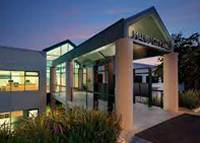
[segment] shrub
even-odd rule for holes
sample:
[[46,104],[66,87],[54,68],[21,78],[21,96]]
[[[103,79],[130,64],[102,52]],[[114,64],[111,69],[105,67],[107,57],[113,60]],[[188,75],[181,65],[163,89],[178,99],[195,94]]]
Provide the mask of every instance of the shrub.
[[11,134],[9,126],[4,123],[0,126],[0,142],[3,143],[7,143],[9,138],[10,138],[12,134]]
[[12,136],[9,136],[8,141],[11,143],[20,143],[24,142],[29,143],[116,143],[118,137],[120,133],[120,125],[119,121],[115,119],[114,115],[108,115],[105,113],[100,111],[88,110],[76,107],[68,113],[59,114],[51,113],[48,115],[41,115],[36,118],[28,118],[22,121],[16,130],[14,131]]
[[189,91],[182,93],[179,95],[179,105],[180,107],[184,107],[190,109],[194,109],[198,107],[200,107],[200,91],[196,90],[197,91],[193,90],[189,90]]

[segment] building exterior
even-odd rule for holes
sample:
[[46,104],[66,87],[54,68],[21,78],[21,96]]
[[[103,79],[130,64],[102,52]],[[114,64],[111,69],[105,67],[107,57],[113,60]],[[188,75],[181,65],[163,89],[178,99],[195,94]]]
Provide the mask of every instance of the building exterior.
[[[51,104],[53,108],[55,105],[55,99],[65,105],[66,112],[68,111],[70,106],[73,101],[77,91],[74,87],[76,85],[79,89],[83,89],[83,72],[86,68],[86,86],[86,91],[93,94],[93,103],[94,109],[98,108],[100,101],[106,101],[109,111],[115,110],[117,118],[122,117],[122,128],[128,132],[133,129],[134,125],[133,116],[133,97],[134,91],[133,61],[138,59],[157,56],[163,56],[164,60],[164,109],[174,113],[178,111],[178,54],[173,52],[173,43],[172,39],[160,17],[154,7],[152,7],[128,18],[123,18],[87,40],[68,52],[53,60],[50,70],[50,86]],[[62,66],[64,70],[63,74],[64,80],[62,85],[59,85],[59,76],[57,76],[56,68]],[[78,84],[73,83],[77,77],[73,74],[77,72],[78,78]],[[78,67],[77,71],[74,67]],[[90,84],[90,90],[88,87]],[[150,88],[153,88],[149,85]],[[59,88],[59,95],[58,91]]]
[[[46,93],[50,94],[51,107],[55,111],[55,105],[57,101],[61,103],[67,112],[75,99],[76,95],[82,95],[82,91],[86,92],[86,106],[91,103],[88,103],[88,97],[92,102],[93,109],[97,109],[103,101],[109,112],[115,110],[117,119],[121,117],[122,121],[122,128],[128,132],[134,129],[133,112],[133,106],[134,84],[135,78],[133,70],[134,68],[133,61],[138,59],[157,56],[163,56],[164,60],[164,82],[163,86],[164,94],[164,109],[173,112],[178,112],[178,54],[173,52],[173,42],[165,26],[155,8],[152,7],[128,18],[123,18],[77,46],[69,40],[56,44],[43,50],[43,52],[17,49],[4,47],[0,47],[0,123],[8,119],[8,123],[13,123],[12,119],[19,118],[26,115],[38,114],[38,112],[44,112],[46,104]],[[152,90],[148,90],[149,97],[149,101],[151,100]],[[148,89],[152,89],[152,85],[148,84]],[[92,94],[89,98],[87,95],[88,92]],[[82,100],[82,97],[77,99]]]
[[8,47],[2,47],[1,45],[0,50],[0,125],[4,123],[8,124],[13,124],[23,117],[32,116],[37,116],[37,114],[45,111],[46,105],[46,55],[44,52],[28,50]]

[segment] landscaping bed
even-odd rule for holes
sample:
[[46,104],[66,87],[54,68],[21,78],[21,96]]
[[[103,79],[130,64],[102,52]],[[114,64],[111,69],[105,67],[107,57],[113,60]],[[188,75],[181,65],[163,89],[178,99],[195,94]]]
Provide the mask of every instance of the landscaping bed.
[[1,126],[0,131],[0,142],[3,143],[116,143],[118,139],[121,130],[120,125],[120,121],[115,119],[114,115],[109,115],[105,113],[100,111],[88,110],[80,108],[74,108],[68,113],[58,114],[50,112],[48,115],[44,114],[39,116],[35,118],[29,118],[22,120],[17,128],[12,132],[7,128]]
[[185,108],[191,110],[195,112],[200,112],[200,90],[189,90],[189,91],[182,93],[179,94],[179,107]]

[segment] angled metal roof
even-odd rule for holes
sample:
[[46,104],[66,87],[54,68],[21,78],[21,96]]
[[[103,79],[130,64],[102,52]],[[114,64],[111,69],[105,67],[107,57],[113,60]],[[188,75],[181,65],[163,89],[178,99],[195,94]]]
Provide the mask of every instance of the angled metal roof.
[[64,62],[64,61],[68,61],[75,58],[85,54],[91,51],[98,49],[98,48],[113,42],[120,38],[124,37],[124,19],[120,19],[120,20],[116,22],[102,31],[95,35],[78,46],[74,49],[63,55],[57,59],[53,61],[53,66],[55,66]]
[[74,47],[75,49],[77,46],[75,44],[68,39],[66,40],[65,40],[56,44],[51,46],[44,49],[42,50],[45,52],[47,52],[53,50],[53,49],[68,43]]
[[161,29],[166,36],[171,45],[172,44],[172,40],[171,37],[156,10],[155,7],[151,7],[141,12],[126,19],[121,19],[115,23],[105,29],[87,40],[79,45],[74,49],[67,53],[63,55],[57,59],[53,61],[53,66],[55,66],[62,63],[66,61],[69,61],[73,59],[88,53],[106,45],[114,42],[119,39],[124,37],[128,37],[128,26],[142,19],[151,14],[155,15],[156,19],[158,22]]
[[153,6],[149,8],[130,17],[126,19],[126,26],[128,26],[140,20],[153,13],[156,17],[162,29],[165,33],[170,41],[172,42],[172,39],[166,27],[158,13],[154,6]]

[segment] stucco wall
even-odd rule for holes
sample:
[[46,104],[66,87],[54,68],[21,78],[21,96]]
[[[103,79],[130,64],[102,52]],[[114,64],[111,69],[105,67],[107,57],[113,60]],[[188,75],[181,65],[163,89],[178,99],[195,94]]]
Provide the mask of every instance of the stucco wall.
[[44,52],[28,50],[12,48],[4,47],[0,47],[0,70],[11,70],[32,71],[38,71],[39,73],[40,78],[39,83],[39,91],[26,91],[6,92],[0,92],[0,112],[14,111],[21,110],[36,108],[38,108],[40,113],[44,111],[46,107],[46,56]]

